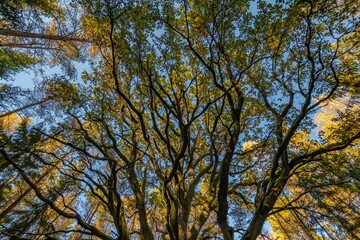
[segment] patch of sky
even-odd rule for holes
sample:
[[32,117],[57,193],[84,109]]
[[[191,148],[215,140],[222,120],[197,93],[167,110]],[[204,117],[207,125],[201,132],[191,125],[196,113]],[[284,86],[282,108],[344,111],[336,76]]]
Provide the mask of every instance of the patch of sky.
[[[24,106],[31,103],[35,103],[39,101],[45,97],[41,89],[42,87],[42,82],[53,78],[57,78],[64,75],[64,71],[62,67],[58,65],[52,67],[46,66],[41,66],[35,65],[33,67],[20,72],[13,76],[13,80],[11,84],[16,87],[20,87],[21,89],[29,91],[28,95],[19,97],[16,102],[8,104],[12,108],[7,111],[16,109]],[[35,125],[39,123],[43,122],[46,117],[49,117],[44,111],[48,105],[48,102],[43,103],[43,104],[22,110],[17,114],[30,116],[34,114],[30,113],[34,110],[40,113],[45,113],[43,114],[39,114],[35,117],[32,117],[32,124]],[[81,76],[83,71],[90,71],[90,66],[88,62],[73,62],[74,67],[75,71],[76,69],[74,77],[70,79],[73,83],[77,83],[81,84],[82,82]],[[61,116],[53,116],[57,122],[61,120]],[[65,77],[66,79],[70,77]]]
[[[42,80],[46,79],[51,78],[51,76],[59,75],[63,75],[63,70],[59,65],[51,67],[47,66],[40,66],[42,67],[36,66],[32,68],[27,69],[16,74],[14,77],[13,85],[16,86],[27,89],[34,89]],[[90,66],[88,62],[74,62],[74,68],[76,71],[73,81],[80,83],[81,81],[81,73],[84,71],[91,71]]]
[[[257,15],[259,12],[259,1],[250,1],[250,5],[249,9],[252,14]],[[267,4],[275,4],[276,2],[276,0],[266,0],[261,2],[265,2]]]

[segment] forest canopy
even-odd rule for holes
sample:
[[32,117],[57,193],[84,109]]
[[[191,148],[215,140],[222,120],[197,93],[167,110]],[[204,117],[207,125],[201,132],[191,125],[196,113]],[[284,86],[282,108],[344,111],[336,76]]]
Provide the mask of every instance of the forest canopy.
[[[0,239],[179,239],[184,240],[207,239],[313,239],[360,239],[360,0],[354,0],[171,0],[89,0],[0,0]],[[26,87],[30,79],[22,79],[21,85],[13,81],[17,78],[31,73],[37,78],[32,88]],[[55,67],[61,70],[56,74],[48,70]]]

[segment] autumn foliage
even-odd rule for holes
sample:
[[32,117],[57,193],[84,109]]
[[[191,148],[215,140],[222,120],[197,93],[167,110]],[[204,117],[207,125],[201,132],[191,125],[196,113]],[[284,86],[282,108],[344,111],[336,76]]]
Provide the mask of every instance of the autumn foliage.
[[[254,1],[240,0],[128,1],[124,0],[24,1],[11,0],[0,4],[0,108],[0,238],[19,239],[239,239],[360,239],[360,154],[359,42],[360,4],[359,0]],[[37,80],[32,90],[11,83],[14,73],[35,71]],[[59,65],[62,73],[50,74],[42,69]]]

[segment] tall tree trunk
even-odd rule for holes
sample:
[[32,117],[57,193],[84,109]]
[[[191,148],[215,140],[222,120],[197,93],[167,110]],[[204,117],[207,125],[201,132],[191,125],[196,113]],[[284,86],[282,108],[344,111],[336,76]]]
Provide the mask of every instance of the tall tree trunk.
[[171,240],[175,240],[179,239],[178,218],[178,208],[176,200],[176,198],[171,191],[171,189],[164,187],[163,189],[164,193],[164,197],[166,204],[166,228],[168,233]]
[[203,206],[202,211],[200,215],[194,223],[192,227],[191,228],[190,233],[191,233],[188,239],[190,240],[194,240],[198,239],[199,234],[201,229],[208,219],[209,216],[212,211],[216,208],[214,204],[213,206],[213,203],[216,197],[214,196],[212,199],[207,201]]
[[134,169],[134,165],[132,163],[128,170],[129,172],[129,179],[130,185],[134,193],[136,201],[136,207],[138,211],[140,224],[141,232],[141,239],[146,240],[153,240],[154,238],[153,234],[148,224],[148,220],[146,210],[145,204],[144,195],[141,189],[140,183],[139,183],[137,175]]
[[4,183],[0,185],[0,195],[3,190],[5,188],[11,184],[18,176],[19,175],[14,175],[14,176],[5,181]]
[[257,238],[261,233],[264,224],[270,212],[273,208],[277,200],[285,186],[287,182],[288,178],[288,172],[287,174],[286,172],[282,174],[278,180],[274,185],[269,192],[270,192],[268,195],[263,197],[253,217],[251,222],[244,235],[241,240],[256,240]]
[[[30,193],[33,189],[30,187],[28,187],[24,192],[9,205],[6,208],[0,212],[0,220],[2,219],[13,209]],[[35,183],[37,185],[49,175],[53,169],[54,168],[49,168]]]
[[16,113],[23,110],[34,106],[39,105],[41,104],[49,101],[53,99],[50,97],[47,98],[43,99],[37,102],[29,104],[14,110],[1,114],[0,113],[0,118],[2,118],[6,116],[8,116],[14,113]]
[[228,212],[228,203],[227,199],[228,191],[228,184],[229,180],[228,180],[230,168],[230,159],[226,155],[221,169],[220,181],[219,185],[218,198],[218,214],[217,220],[220,228],[223,234],[225,240],[230,240],[234,239],[232,226],[230,227],[227,220]]
[[230,240],[234,239],[234,232],[233,228],[229,225],[227,220],[228,214],[228,202],[227,198],[228,194],[229,175],[232,157],[233,157],[234,151],[240,132],[239,122],[236,122],[236,128],[229,145],[223,161],[220,174],[220,178],[218,194],[218,207],[217,220],[223,234],[225,240]]
[[16,235],[19,237],[20,237],[30,229],[39,218],[46,212],[49,207],[48,204],[44,204],[44,205],[40,210],[36,212],[34,216],[26,222],[26,224],[19,234]]
[[[244,104],[244,99],[243,94],[239,88],[235,86],[237,94],[237,104],[235,104],[233,97],[228,92],[227,95],[228,101],[231,106],[232,127],[228,128],[233,130],[230,132],[230,141],[228,142],[226,152],[222,164],[220,171],[220,177],[218,193],[218,209],[217,218],[218,224],[223,234],[225,240],[234,240],[234,230],[229,224],[227,219],[228,217],[228,200],[229,176],[230,171],[231,163],[241,131],[241,126],[240,122],[243,104]],[[228,67],[228,72],[233,82],[235,82],[234,77],[230,69]],[[220,89],[224,91],[224,89]]]
[[32,33],[14,30],[2,28],[0,28],[0,35],[5,36],[19,37],[26,38],[44,39],[49,40],[68,41],[85,42],[89,42],[88,40],[70,36],[72,35],[67,35],[63,36],[53,35],[37,33]]
[[[98,203],[95,207],[91,207],[88,212],[88,213],[85,218],[85,221],[89,223],[91,223],[92,220],[98,210],[99,206],[100,208],[100,203]],[[72,239],[76,240],[80,240],[84,239],[84,234],[79,232],[80,233],[74,233],[74,237]]]

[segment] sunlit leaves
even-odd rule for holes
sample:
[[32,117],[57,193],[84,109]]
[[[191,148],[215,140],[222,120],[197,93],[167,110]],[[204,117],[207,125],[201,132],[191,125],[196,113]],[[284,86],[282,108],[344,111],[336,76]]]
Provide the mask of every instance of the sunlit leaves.
[[[25,210],[48,208],[40,221],[27,231],[38,233],[42,223],[47,226],[43,236],[78,239],[95,236],[102,239],[119,238],[166,239],[231,238],[255,239],[266,232],[261,230],[268,219],[272,227],[272,236],[283,238],[323,238],[327,236],[356,236],[358,212],[350,210],[358,206],[357,192],[359,120],[358,97],[356,91],[358,69],[356,32],[358,21],[354,16],[358,9],[354,1],[349,4],[336,1],[277,2],[258,1],[140,1],[99,0],[91,2],[76,1],[70,5],[79,10],[77,17],[81,22],[79,34],[89,40],[89,52],[84,52],[84,59],[91,67],[82,73],[81,80],[74,81],[65,76],[55,75],[42,83],[42,91],[53,100],[46,112],[48,116],[36,115],[34,126],[10,124],[4,140],[4,169],[16,168],[28,185],[36,179],[35,169],[43,171],[54,168],[53,174],[40,186],[32,185],[38,198],[25,206]],[[67,61],[77,56],[67,42],[55,44],[70,54],[58,59]],[[62,28],[53,21],[47,28],[47,33],[55,34]],[[18,185],[25,184],[22,180],[16,180]],[[48,219],[55,227],[45,224]]]

